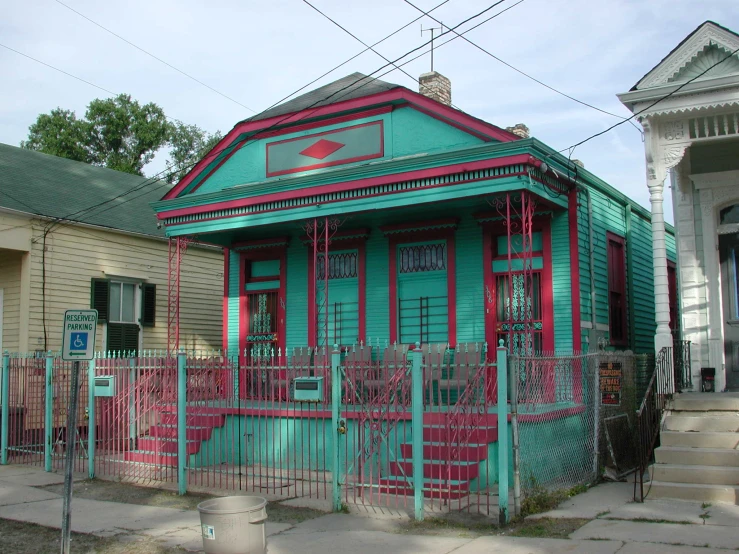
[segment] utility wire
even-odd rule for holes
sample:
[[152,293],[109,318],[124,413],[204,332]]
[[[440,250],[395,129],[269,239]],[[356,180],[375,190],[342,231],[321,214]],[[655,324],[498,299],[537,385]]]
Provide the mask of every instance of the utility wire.
[[[624,120],[628,120],[629,118],[604,110],[586,102],[578,99],[555,88],[517,68],[471,40],[454,31],[456,35],[463,39],[471,45],[499,62],[529,79],[560,95],[578,103],[602,113]],[[444,25],[441,21],[430,15],[430,13],[425,11],[414,4],[409,0],[402,0],[406,3],[426,16],[438,23]],[[634,125],[635,128],[641,132],[639,128]]]
[[697,75],[676,88],[666,95],[661,97],[643,109],[633,114],[627,119],[619,122],[572,145],[557,152],[561,153],[568,150],[572,151],[577,147],[597,137],[609,132],[615,128],[629,121],[655,106],[657,104],[669,98],[689,84],[706,74],[710,70],[722,63],[728,59],[739,53],[739,48],[738,48]]
[[[368,51],[373,47],[377,46],[424,17],[422,14],[375,43],[341,63],[285,97],[281,99],[265,110],[268,110],[282,103],[318,81],[357,58]],[[440,3],[428,11],[429,14],[434,11],[450,1],[451,0],[445,0]]]
[[[329,21],[376,54],[399,70],[411,79],[415,83],[420,84],[420,82],[413,76],[400,66],[394,63],[390,62],[390,60],[374,48],[365,42],[346,28],[318,8],[307,0],[302,1]],[[500,4],[507,0],[499,0],[493,7]],[[460,111],[464,111],[453,104],[451,106]],[[421,85],[428,89],[428,85]],[[427,14],[424,11],[422,17]]]
[[[359,78],[324,98],[318,100],[304,109],[305,113],[295,121],[302,120],[314,113],[316,109],[309,111],[316,106],[325,102],[365,80],[367,81],[354,90],[358,90],[378,78],[373,75],[394,64],[411,54],[431,44],[431,39],[392,61],[382,66],[368,75]],[[140,184],[110,199],[73,213],[61,218],[56,218],[58,223],[67,220],[71,222],[78,221],[84,221],[79,219],[72,220],[68,218],[94,209],[155,183],[160,175],[166,174],[168,170],[163,170],[145,180]],[[246,140],[251,141],[277,127],[284,121],[293,117],[294,113],[289,113],[268,127],[259,131]],[[496,3],[459,23],[453,28],[455,29],[476,18],[495,7]],[[169,173],[173,173],[185,169],[190,169],[200,161],[199,159],[186,165],[182,165]],[[213,159],[233,145],[229,145],[212,154]],[[440,34],[437,38],[449,33],[451,29]],[[350,92],[347,92],[336,100],[338,101]],[[497,15],[487,19],[489,20],[498,15]]]
[[174,70],[195,82],[201,85],[232,102],[254,113],[258,112],[216,89],[211,86],[162,59],[102,25],[61,1],[54,0],[59,4],[112,35],[121,40],[145,54]]
[[103,91],[107,93],[112,95],[116,95],[116,93],[70,73],[51,65],[44,62],[33,57],[8,46],[4,44],[0,43],[0,47],[1,46],[15,53],[32,60],[38,63],[63,74]]
[[[295,121],[303,120],[313,114],[318,108],[308,111],[316,106],[353,87],[363,81],[367,81],[353,90],[357,90],[380,78],[371,76],[394,64],[411,54],[429,45],[432,41],[430,40],[412,49],[391,62],[385,64],[368,75],[359,78],[324,98],[318,100],[304,109],[305,113]],[[72,223],[85,221],[79,218],[72,221],[71,217],[87,212],[156,183],[159,176],[167,173],[168,169],[160,172],[144,180],[141,184],[121,193],[110,199],[63,217],[52,217],[56,220],[54,224],[61,224],[65,221]],[[293,117],[295,113],[289,113],[268,127],[259,131],[247,139],[245,144],[270,131],[286,120]],[[453,30],[478,17],[495,7],[496,3],[459,23],[454,27],[440,34],[437,39]],[[183,164],[169,173],[175,173],[184,169],[190,169],[201,160],[197,159],[189,164]],[[233,145],[229,145],[216,152],[210,156],[214,159]],[[486,19],[483,23],[488,21],[507,11],[510,7]],[[439,46],[459,38],[455,36]],[[353,91],[348,91],[338,98],[337,101],[348,94]],[[477,25],[464,32],[469,32],[480,25]],[[199,158],[201,152],[191,158]],[[402,64],[410,63],[416,57]],[[524,0],[520,0],[513,7]]]

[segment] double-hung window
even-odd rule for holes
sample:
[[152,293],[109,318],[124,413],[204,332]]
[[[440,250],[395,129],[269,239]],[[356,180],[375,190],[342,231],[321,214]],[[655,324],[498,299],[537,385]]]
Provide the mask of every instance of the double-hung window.
[[139,347],[139,336],[141,327],[151,327],[155,325],[156,307],[156,285],[148,283],[142,283],[120,279],[97,279],[93,278],[91,284],[91,308],[98,309],[98,322],[107,323],[105,347],[106,351],[120,352],[124,354],[137,354]]
[[608,282],[609,335],[611,345],[626,346],[628,342],[627,329],[628,316],[627,311],[626,286],[626,255],[624,238],[609,232],[607,236]]

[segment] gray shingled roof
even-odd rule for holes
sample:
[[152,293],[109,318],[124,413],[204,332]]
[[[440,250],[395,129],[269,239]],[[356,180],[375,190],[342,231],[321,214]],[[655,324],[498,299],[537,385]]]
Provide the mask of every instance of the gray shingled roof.
[[[160,199],[171,186],[161,182],[151,183],[142,177],[91,165],[0,143],[0,207],[51,217],[60,217],[114,229],[163,237],[165,231],[157,229],[155,215],[149,203]],[[87,213],[69,216],[75,212],[109,200],[146,182],[150,183],[139,190],[107,203]]]
[[246,121],[256,121],[300,111],[309,108],[314,108],[352,99],[363,97],[397,88],[406,88],[399,85],[387,82],[356,72],[347,76],[320,87],[245,120]]

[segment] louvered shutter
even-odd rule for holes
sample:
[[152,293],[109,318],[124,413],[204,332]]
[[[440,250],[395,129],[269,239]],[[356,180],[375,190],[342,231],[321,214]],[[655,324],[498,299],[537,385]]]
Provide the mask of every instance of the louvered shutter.
[[155,326],[156,306],[156,284],[147,283],[142,284],[141,305],[141,325],[144,327],[151,327]]
[[108,323],[107,344],[107,350],[111,352],[120,352],[126,355],[136,355],[138,351],[139,326],[135,324],[117,323]]
[[98,310],[98,322],[104,322],[108,320],[109,316],[109,293],[110,281],[107,279],[91,278],[91,293],[90,308]]

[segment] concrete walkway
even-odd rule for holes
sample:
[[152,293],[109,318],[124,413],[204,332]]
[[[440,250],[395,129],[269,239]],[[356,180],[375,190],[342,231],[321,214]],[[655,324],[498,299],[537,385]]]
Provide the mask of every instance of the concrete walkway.
[[[546,553],[619,554],[653,553],[700,554],[739,549],[739,506],[725,505],[704,506],[688,502],[650,501],[640,504],[631,503],[630,484],[611,483],[598,486],[565,502],[557,509],[533,518],[582,518],[591,520],[567,539],[525,538],[499,536],[465,537],[463,530],[455,537],[401,533],[401,521],[396,517],[372,517],[338,514],[329,514],[297,524],[267,523],[269,554],[307,554],[331,552],[373,553],[480,554],[542,554]],[[72,531],[106,537],[114,536],[126,541],[148,538],[167,546],[177,546],[196,553],[202,549],[199,515],[195,511],[137,505],[75,498],[73,502]],[[62,501],[58,495],[36,487],[61,483],[62,476],[23,466],[0,466],[0,518],[60,528]]]

